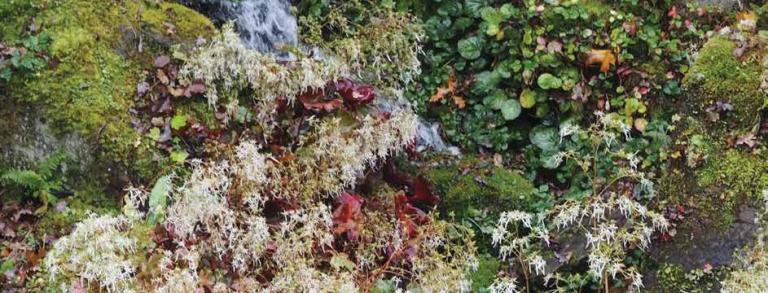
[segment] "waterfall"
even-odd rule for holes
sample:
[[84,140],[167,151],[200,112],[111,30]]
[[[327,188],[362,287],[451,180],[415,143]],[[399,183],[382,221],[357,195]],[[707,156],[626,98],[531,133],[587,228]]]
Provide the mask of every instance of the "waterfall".
[[[213,19],[219,22],[234,21],[244,44],[248,47],[261,52],[277,54],[280,59],[291,59],[290,54],[280,50],[281,45],[298,46],[298,30],[296,18],[291,13],[290,3],[286,0],[243,0],[239,1],[223,0],[197,0],[193,5],[204,6],[203,10],[207,12]],[[420,118],[417,126],[416,147],[418,151],[431,151],[459,155],[460,151],[457,147],[446,144],[442,139],[440,133],[440,125],[435,122],[428,122]],[[397,99],[379,96],[374,106],[379,111],[390,112],[410,108],[410,103],[402,98]],[[323,54],[315,54],[320,57]]]
[[203,0],[202,3],[190,3],[190,5],[196,5],[209,14],[211,18],[218,22],[234,21],[237,30],[244,44],[249,48],[264,52],[274,53],[282,59],[288,59],[291,55],[279,49],[284,45],[298,46],[298,28],[296,19],[291,13],[291,4],[286,0],[243,0],[239,1],[225,0]]

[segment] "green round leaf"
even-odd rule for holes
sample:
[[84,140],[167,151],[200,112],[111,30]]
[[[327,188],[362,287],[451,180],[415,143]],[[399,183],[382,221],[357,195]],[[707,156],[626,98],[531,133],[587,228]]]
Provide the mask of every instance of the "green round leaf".
[[537,84],[543,89],[556,89],[561,87],[562,85],[562,80],[559,78],[553,75],[548,73],[544,73],[539,76],[537,80]]
[[470,38],[460,40],[458,43],[458,51],[460,55],[464,58],[469,60],[473,60],[479,58],[481,54],[482,42],[481,38],[475,37],[468,37]]
[[541,126],[534,127],[529,134],[529,138],[532,144],[536,145],[536,146],[545,151],[552,151],[557,149],[559,142],[559,133],[557,129],[552,127],[547,127],[539,125]]
[[523,108],[528,109],[532,108],[536,103],[536,94],[535,92],[528,89],[525,89],[520,95],[520,103]]
[[496,90],[494,93],[486,97],[483,102],[490,107],[495,110],[499,110],[502,109],[503,103],[508,98],[504,91],[500,90]]
[[513,99],[509,99],[502,102],[501,107],[501,111],[504,119],[507,120],[513,120],[517,118],[520,114],[521,112],[521,106],[519,102],[517,100]]

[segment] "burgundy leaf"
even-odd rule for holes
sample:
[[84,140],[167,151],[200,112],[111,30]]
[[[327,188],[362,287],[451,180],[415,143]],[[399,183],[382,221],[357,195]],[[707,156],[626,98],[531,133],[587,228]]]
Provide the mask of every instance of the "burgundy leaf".
[[359,226],[358,221],[362,214],[362,205],[364,201],[361,196],[349,192],[345,192],[340,195],[338,200],[339,206],[334,211],[333,216],[334,234],[340,234],[347,233],[347,238],[351,241],[355,241],[359,236],[359,232],[358,230]]
[[332,112],[338,109],[343,105],[343,100],[334,98],[329,99],[326,97],[322,89],[311,89],[304,93],[299,96],[299,101],[301,102],[305,109],[319,112],[322,111],[328,112]]

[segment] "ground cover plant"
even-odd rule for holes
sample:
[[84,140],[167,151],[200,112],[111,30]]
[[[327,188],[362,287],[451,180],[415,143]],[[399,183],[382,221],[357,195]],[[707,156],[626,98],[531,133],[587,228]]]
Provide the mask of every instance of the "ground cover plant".
[[758,1],[444,0],[254,0],[154,1],[8,0],[0,4],[0,14],[8,17],[0,27],[0,98],[3,102],[0,159],[0,289],[11,292],[724,292],[761,292],[767,290],[765,236],[768,183],[765,139],[768,98],[768,5]]

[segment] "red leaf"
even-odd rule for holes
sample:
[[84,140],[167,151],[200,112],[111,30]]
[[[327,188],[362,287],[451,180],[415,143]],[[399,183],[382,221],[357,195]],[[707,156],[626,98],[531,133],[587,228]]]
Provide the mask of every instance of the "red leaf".
[[322,89],[311,89],[304,93],[299,96],[299,100],[306,109],[320,112],[321,111],[332,112],[336,110],[342,106],[343,102],[341,99],[327,99]]
[[392,163],[387,163],[384,169],[384,180],[388,183],[404,190],[407,195],[408,202],[414,204],[423,204],[432,207],[439,203],[440,199],[434,194],[428,181],[424,178],[420,176],[414,177],[397,170]]
[[353,106],[365,105],[373,101],[375,97],[375,95],[373,87],[366,85],[358,85],[354,84],[351,80],[344,78],[337,81],[334,86],[337,92],[343,99],[347,103]]
[[678,15],[676,6],[673,6],[669,11],[666,15],[672,18],[676,18]]
[[362,205],[364,201],[361,196],[352,193],[344,192],[338,197],[339,205],[334,211],[333,215],[334,233],[339,234],[347,233],[347,237],[350,241],[354,241],[359,237],[358,226],[358,221],[362,215]]
[[191,97],[198,94],[202,94],[206,92],[206,87],[203,83],[199,82],[197,82],[190,85],[186,88],[185,93],[184,93],[186,97]]

